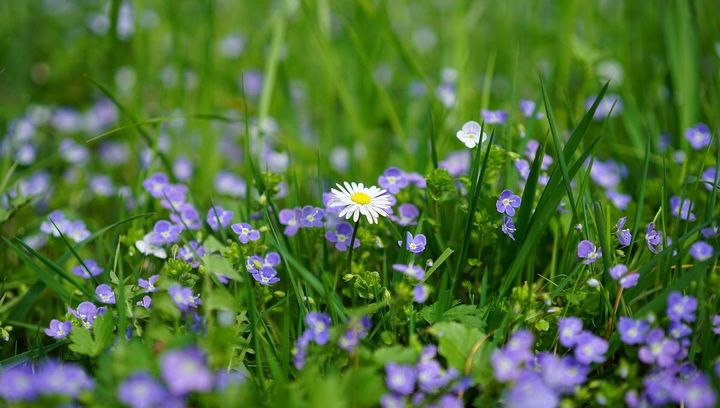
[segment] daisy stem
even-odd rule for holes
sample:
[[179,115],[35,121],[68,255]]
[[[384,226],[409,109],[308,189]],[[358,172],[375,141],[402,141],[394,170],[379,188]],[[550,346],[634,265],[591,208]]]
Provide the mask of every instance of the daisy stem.
[[359,228],[360,219],[358,219],[355,223],[353,230],[352,239],[351,237],[350,243],[348,261],[348,273],[352,273],[352,259],[354,247],[354,243],[357,235],[357,232]]

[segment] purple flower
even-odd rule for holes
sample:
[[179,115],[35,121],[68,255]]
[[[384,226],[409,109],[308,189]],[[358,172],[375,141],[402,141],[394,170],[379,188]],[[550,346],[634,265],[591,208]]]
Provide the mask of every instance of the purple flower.
[[445,157],[447,158],[439,163],[439,167],[447,170],[449,174],[453,177],[457,177],[464,174],[467,174],[469,170],[471,160],[471,156],[470,152],[466,151],[455,151],[457,152],[452,152]]
[[501,230],[502,232],[513,240],[515,240],[513,235],[516,231],[516,227],[512,219],[513,218],[511,218],[507,216],[503,216],[503,221],[501,226]]
[[209,209],[207,214],[206,221],[210,227],[213,231],[217,231],[221,228],[227,227],[230,223],[234,215],[232,211],[226,210],[219,206],[214,206]]
[[[613,94],[606,94],[599,103],[593,117],[594,120],[599,121],[605,120],[606,117],[614,117],[622,111],[623,105],[622,101],[619,95]],[[589,110],[598,96],[594,95],[587,98],[585,102],[585,109]]]
[[645,345],[639,349],[638,358],[643,362],[647,364],[656,364],[665,368],[674,366],[677,354],[680,352],[680,344],[675,340],[666,338],[662,329],[657,328],[650,331],[647,336]]
[[297,340],[293,349],[291,352],[293,357],[293,364],[297,369],[301,369],[305,364],[305,359],[307,354],[307,350],[312,339],[313,334],[311,330],[305,330],[302,334]]
[[277,276],[277,271],[270,267],[264,267],[257,273],[252,275],[253,278],[262,285],[268,286],[276,283],[280,280]]
[[679,321],[692,322],[696,320],[695,312],[697,308],[697,299],[691,296],[682,296],[681,292],[674,291],[669,294],[667,302],[666,314],[671,321]]
[[169,210],[177,210],[184,204],[186,200],[186,196],[188,188],[186,186],[178,184],[168,184],[163,188],[162,195],[161,205],[165,208]]
[[408,173],[405,173],[405,177],[410,183],[419,188],[426,188],[427,184],[425,177],[420,174],[416,172],[412,172]]
[[378,184],[392,194],[398,194],[400,190],[408,186],[408,181],[406,177],[404,172],[396,167],[389,167],[378,179]]
[[102,303],[107,304],[114,304],[116,303],[115,299],[115,295],[112,289],[109,285],[105,284],[101,284],[97,286],[95,291],[97,299]]
[[496,379],[501,382],[513,381],[520,377],[523,371],[521,367],[523,361],[517,358],[517,356],[503,349],[496,349],[492,354],[490,362],[493,368],[493,374]]
[[318,312],[309,312],[305,318],[305,321],[311,334],[311,339],[319,345],[323,345],[327,343],[329,339],[329,331],[331,323],[331,319],[327,314]]
[[247,188],[245,180],[229,172],[221,171],[216,176],[214,180],[214,187],[218,193],[235,198],[240,198],[245,197]]
[[529,118],[532,117],[536,109],[536,104],[534,101],[530,100],[520,100],[520,109],[522,113],[525,118]]
[[248,257],[246,263],[246,268],[250,274],[259,274],[262,268],[266,267],[273,268],[281,263],[281,258],[277,252],[270,252],[263,258],[256,254]]
[[0,369],[0,396],[8,402],[21,401],[33,401],[37,396],[39,391],[35,380],[32,373],[31,367],[24,365],[12,366],[6,368]]
[[708,260],[713,257],[713,247],[704,241],[695,241],[691,246],[689,252],[692,258],[699,262],[703,262]]
[[323,209],[317,207],[309,206],[309,205],[303,207],[301,211],[300,218],[300,223],[302,227],[309,228],[318,228],[323,226],[322,219],[324,215]]
[[117,394],[118,400],[133,408],[150,408],[162,406],[167,397],[167,393],[162,385],[147,373],[136,373],[127,378],[118,388]]
[[407,405],[407,396],[397,395],[393,393],[385,393],[381,398],[379,403],[380,403],[381,408],[405,408]]
[[286,226],[283,233],[287,236],[294,236],[297,232],[301,225],[300,221],[302,217],[302,211],[298,208],[291,209],[284,209],[280,211],[278,215],[280,223]]
[[498,212],[502,214],[506,214],[511,217],[515,215],[515,208],[519,208],[521,204],[521,198],[517,195],[515,195],[510,189],[504,189],[501,193],[496,203],[496,208]]
[[689,142],[691,147],[695,150],[700,150],[706,148],[710,144],[711,140],[711,130],[705,123],[699,123],[685,130],[685,137]]
[[662,232],[656,230],[654,222],[652,222],[647,225],[645,239],[650,250],[652,252],[656,254],[660,252],[662,246],[663,236]]
[[400,272],[409,277],[420,281],[424,280],[424,274],[425,272],[423,268],[417,265],[411,263],[406,265],[404,264],[393,264],[392,268],[397,271]]
[[609,273],[612,279],[618,281],[621,286],[626,289],[636,285],[639,278],[639,274],[634,272],[629,274],[627,267],[623,264],[617,264],[609,269]]
[[192,266],[193,268],[197,268],[200,266],[201,260],[205,253],[205,249],[203,245],[199,244],[197,241],[193,240],[187,243],[189,244],[183,246],[178,249],[178,253],[176,255],[176,259],[181,259]]
[[366,336],[371,326],[371,319],[367,316],[359,317],[353,317],[349,320],[347,329],[343,334],[338,341],[339,347],[348,352],[353,352],[362,338]]
[[391,220],[395,222],[401,226],[405,226],[416,225],[417,223],[415,220],[419,214],[417,207],[410,203],[401,204],[398,208],[398,215],[390,215]]
[[168,293],[175,304],[181,312],[186,312],[191,309],[196,309],[201,303],[199,295],[193,295],[192,289],[173,284],[167,289]]
[[173,163],[173,173],[177,179],[182,181],[186,181],[190,179],[193,173],[194,167],[192,162],[187,157],[183,156],[179,156]]
[[169,180],[166,174],[162,173],[155,173],[147,179],[145,179],[142,183],[143,188],[150,193],[153,198],[162,198],[165,187],[169,185]]
[[502,110],[495,110],[481,109],[481,115],[486,124],[497,124],[502,125],[506,122],[509,117],[508,113]]
[[531,371],[525,371],[518,380],[506,393],[504,399],[506,408],[553,408],[557,407],[559,403],[559,399],[557,395],[551,388],[547,386],[537,374]]
[[622,342],[629,345],[640,344],[644,343],[647,334],[650,328],[650,324],[646,320],[640,319],[635,320],[627,317],[620,317],[618,324],[618,329]]
[[645,376],[643,380],[643,384],[645,388],[644,393],[647,401],[656,406],[661,406],[670,402],[673,389],[678,385],[677,379],[671,370],[656,370]]
[[181,233],[183,229],[165,220],[159,220],[154,226],[151,237],[152,244],[159,246],[173,243],[178,241]]
[[85,301],[78,305],[77,309],[68,308],[68,312],[80,321],[85,328],[89,328],[93,326],[95,319],[100,315],[104,314],[106,311],[105,307],[101,307],[99,308],[92,303]]
[[591,241],[587,240],[582,240],[578,245],[577,252],[577,256],[582,259],[583,259],[583,263],[587,265],[593,263],[602,256],[602,252],[601,248],[595,246]]
[[[427,242],[426,238],[423,234],[419,234],[413,237],[413,235],[408,231],[407,233],[406,231],[405,248],[410,252],[416,254],[422,253],[424,250]],[[398,241],[398,245],[402,246],[402,241]]]
[[690,379],[679,384],[673,389],[674,399],[682,402],[682,405],[688,408],[711,408],[716,406],[716,394],[710,382],[704,374],[700,373],[695,373]]
[[416,378],[418,385],[418,387],[422,392],[430,394],[435,393],[440,389],[446,386],[453,378],[457,376],[457,372],[453,369],[452,372],[446,372],[437,360],[431,359],[430,360],[420,361],[416,366]]
[[671,321],[668,333],[673,339],[680,340],[686,338],[692,334],[692,329],[687,325],[681,322]]
[[150,309],[152,304],[152,299],[150,296],[146,295],[140,300],[135,304],[146,309]]
[[681,200],[678,196],[673,196],[670,200],[670,205],[671,215],[682,220],[695,221],[696,217],[692,211],[693,207],[693,203],[689,199],[685,199]]
[[390,391],[394,392],[401,395],[409,395],[413,393],[415,385],[416,377],[415,368],[411,366],[392,363],[387,363],[385,366],[386,375],[385,380],[386,385]]
[[535,340],[531,331],[524,329],[513,333],[504,348],[504,349],[518,360],[527,362],[531,360],[533,355],[532,350]]
[[720,234],[720,229],[716,226],[712,226],[705,228],[701,229],[701,234],[704,238],[709,239],[716,237]]
[[213,373],[208,369],[205,358],[201,352],[195,348],[187,348],[182,350],[173,350],[166,353],[162,356],[161,363],[161,374],[170,391],[174,395],[184,395],[194,391],[207,392],[213,388]]
[[143,288],[145,293],[152,293],[158,290],[157,289],[155,285],[155,284],[160,277],[160,275],[155,274],[157,275],[152,275],[148,280],[142,279],[143,278],[138,279],[138,284],[140,288]]
[[199,230],[201,227],[201,223],[198,211],[195,208],[192,204],[185,203],[175,208],[175,211],[169,216],[170,220],[183,230],[187,227],[189,230]]
[[67,337],[71,333],[72,327],[72,323],[69,321],[60,321],[56,319],[52,319],[49,325],[49,328],[44,329],[45,334],[56,339],[63,339]]
[[423,284],[418,284],[413,287],[413,298],[414,302],[421,304],[423,304],[427,299],[429,295],[429,290],[427,286]]
[[[702,173],[701,180],[703,182],[704,186],[708,191],[712,191],[715,185],[716,173],[716,168],[712,167],[707,169]],[[720,187],[717,188],[720,189]]]
[[541,369],[542,378],[547,385],[557,392],[562,393],[569,393],[577,386],[581,385],[586,381],[589,370],[587,366],[577,363],[572,357],[565,357],[559,358],[555,354],[547,353],[541,353],[538,359]]
[[38,391],[43,394],[50,395],[63,395],[75,398],[83,391],[92,389],[94,385],[92,380],[81,367],[70,363],[62,363],[54,361],[46,361],[38,370],[37,377],[35,381]]
[[627,217],[621,217],[617,222],[616,226],[617,232],[617,238],[619,243],[621,247],[629,246],[632,240],[632,235],[629,229],[624,229],[625,224],[627,220]]
[[259,231],[255,230],[250,224],[244,223],[239,223],[237,224],[232,224],[231,228],[238,236],[239,241],[243,244],[246,244],[250,241],[256,241],[260,239],[260,235]]
[[104,270],[98,264],[94,259],[85,259],[83,263],[72,268],[72,273],[84,279],[89,279],[96,276],[102,274]]
[[530,170],[530,165],[527,160],[522,159],[518,159],[514,161],[514,166],[518,174],[523,180],[527,180],[529,176]]
[[578,336],[582,332],[583,324],[582,320],[576,317],[567,317],[565,318],[561,318],[558,322],[559,342],[565,347],[570,348],[577,344]]
[[576,342],[574,350],[575,359],[580,363],[588,365],[592,363],[592,362],[601,363],[605,361],[605,354],[608,349],[608,343],[604,339],[584,330],[576,338]]
[[617,209],[622,210],[626,210],[628,206],[632,199],[630,195],[620,193],[616,191],[607,191],[606,194],[608,198]]
[[[343,252],[347,250],[349,246],[349,242],[352,238],[353,231],[353,227],[349,223],[345,222],[341,222],[336,225],[335,231],[326,231],[325,237],[329,242],[334,243],[336,249]],[[360,241],[356,238],[354,242],[354,248],[360,247]]]
[[624,170],[623,168],[615,162],[611,160],[604,162],[596,158],[590,171],[591,179],[598,185],[607,191],[615,191],[621,180]]

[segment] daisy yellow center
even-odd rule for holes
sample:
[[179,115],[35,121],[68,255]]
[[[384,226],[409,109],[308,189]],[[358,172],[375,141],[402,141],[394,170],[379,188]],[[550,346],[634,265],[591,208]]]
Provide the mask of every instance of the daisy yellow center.
[[363,192],[355,192],[350,197],[352,201],[358,204],[363,205],[367,205],[371,203],[371,197],[367,194]]

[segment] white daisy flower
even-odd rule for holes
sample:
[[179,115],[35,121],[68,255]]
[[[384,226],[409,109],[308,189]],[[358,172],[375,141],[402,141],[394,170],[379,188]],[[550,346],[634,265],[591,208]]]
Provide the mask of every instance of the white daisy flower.
[[338,214],[339,217],[348,219],[352,218],[356,223],[359,219],[360,215],[364,215],[371,224],[376,223],[379,216],[387,217],[391,204],[389,196],[384,189],[373,186],[366,188],[363,183],[351,183],[345,182],[344,187],[336,183],[338,189],[331,189],[332,198],[327,203],[328,207],[343,207]]
[[481,136],[481,126],[478,122],[474,121],[469,121],[463,125],[462,129],[456,133],[457,138],[462,142],[469,148],[473,148],[479,144],[487,140],[487,134],[482,131],[482,139]]

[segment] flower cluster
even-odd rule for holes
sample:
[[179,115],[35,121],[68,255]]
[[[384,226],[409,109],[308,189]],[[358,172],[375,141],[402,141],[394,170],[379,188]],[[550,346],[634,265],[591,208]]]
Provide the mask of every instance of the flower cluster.
[[472,383],[470,377],[462,377],[459,372],[451,367],[446,370],[436,358],[437,348],[431,345],[424,347],[415,365],[410,365],[391,363],[385,364],[385,384],[389,391],[380,399],[380,405],[384,408],[406,407],[409,401],[413,406],[444,407],[442,408],[463,407],[464,405],[461,395]]
[[65,217],[64,213],[58,210],[54,210],[47,216],[48,220],[41,223],[40,230],[44,233],[55,237],[59,237],[62,235],[76,242],[80,242],[88,238],[91,234],[82,220],[70,220]]
[[79,365],[68,363],[63,363],[49,360],[34,369],[28,365],[19,365],[0,369],[0,397],[11,403],[36,401],[40,398],[51,397],[60,397],[64,399],[76,399],[84,392],[94,389],[94,382]]
[[[330,339],[331,321],[330,316],[325,313],[319,312],[309,312],[304,319],[307,327],[296,341],[292,353],[294,366],[298,369],[302,369],[305,364],[309,348],[312,343],[322,346],[328,344]],[[353,352],[360,342],[367,334],[371,326],[371,322],[368,316],[351,317],[346,323],[344,331],[337,341],[338,346],[347,352]]]
[[691,296],[684,296],[679,292],[671,292],[668,297],[665,313],[668,319],[669,325],[667,333],[660,327],[656,326],[657,320],[653,318],[634,319],[622,316],[617,323],[621,341],[630,346],[638,346],[637,354],[638,360],[647,366],[647,371],[641,383],[630,387],[625,393],[625,402],[629,407],[660,406],[673,403],[695,408],[707,408],[714,407],[716,402],[716,394],[711,385],[710,379],[691,362],[687,360],[693,331],[691,326],[697,319],[696,313],[698,304],[697,299]]
[[246,263],[246,268],[253,278],[255,280],[262,285],[267,286],[279,282],[278,274],[275,267],[279,265],[281,261],[280,255],[276,252],[269,252],[263,257],[257,254],[248,257]]
[[323,226],[323,218],[326,212],[321,208],[305,205],[307,206],[281,210],[278,215],[280,223],[285,226],[284,234],[288,236],[294,236],[300,228],[319,228]]

